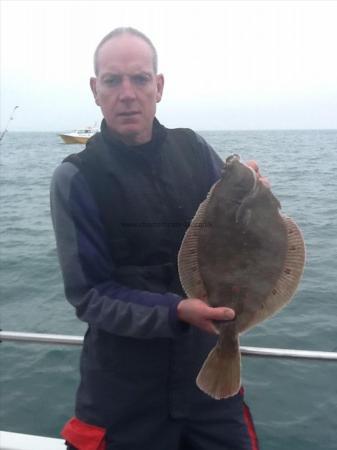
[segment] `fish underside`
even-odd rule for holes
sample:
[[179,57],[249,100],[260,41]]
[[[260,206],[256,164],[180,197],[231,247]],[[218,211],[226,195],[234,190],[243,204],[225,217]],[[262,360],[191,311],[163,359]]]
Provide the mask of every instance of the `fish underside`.
[[226,162],[223,174],[220,180],[213,185],[206,199],[200,206],[185,235],[178,256],[179,275],[184,289],[188,297],[200,298],[213,307],[224,306],[232,308],[236,312],[235,320],[215,323],[219,332],[218,342],[205,361],[197,378],[197,384],[202,391],[217,399],[233,396],[239,391],[241,383],[241,368],[239,344],[239,335],[274,314],[289,302],[294,294],[303,272],[305,253],[304,243],[301,231],[291,218],[280,214],[280,204],[271,191],[257,177],[254,171],[242,163],[238,157],[229,157]]

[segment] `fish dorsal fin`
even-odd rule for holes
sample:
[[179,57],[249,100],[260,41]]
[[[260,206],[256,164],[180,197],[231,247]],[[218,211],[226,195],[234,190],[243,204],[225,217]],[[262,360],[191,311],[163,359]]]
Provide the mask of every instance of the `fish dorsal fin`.
[[303,273],[305,261],[305,246],[303,236],[301,231],[295,222],[289,216],[282,215],[282,218],[286,226],[288,238],[288,246],[284,269],[276,285],[267,299],[276,311],[281,298],[284,298],[284,305],[288,303],[295,293]]
[[215,186],[218,183],[215,183],[210,190],[205,200],[201,203],[184,236],[178,255],[178,268],[180,280],[183,288],[187,296],[191,298],[197,298],[205,300],[207,293],[199,270],[198,249],[198,242],[200,230],[205,223],[206,210]]
[[258,323],[271,316],[291,301],[299,284],[304,269],[305,259],[305,246],[303,237],[301,231],[294,221],[289,216],[281,215],[286,228],[288,241],[287,244],[287,252],[283,269],[277,282],[271,291],[260,309],[241,331],[245,331]]

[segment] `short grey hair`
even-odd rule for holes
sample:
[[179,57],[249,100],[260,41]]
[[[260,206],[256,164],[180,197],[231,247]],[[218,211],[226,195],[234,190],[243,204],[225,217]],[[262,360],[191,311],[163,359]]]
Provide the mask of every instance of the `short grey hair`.
[[135,28],[129,27],[120,27],[115,29],[110,32],[101,40],[96,49],[94,55],[94,69],[96,76],[98,73],[98,54],[100,49],[104,43],[116,37],[126,34],[132,35],[137,37],[141,39],[149,45],[153,54],[153,65],[154,71],[157,75],[158,67],[158,58],[156,49],[153,44],[151,40],[143,33]]

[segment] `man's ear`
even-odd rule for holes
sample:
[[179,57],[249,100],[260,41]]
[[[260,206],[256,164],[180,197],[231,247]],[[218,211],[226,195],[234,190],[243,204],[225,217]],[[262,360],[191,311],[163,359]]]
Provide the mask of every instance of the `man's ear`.
[[157,75],[156,76],[157,90],[157,94],[156,99],[157,103],[160,102],[160,101],[162,97],[164,85],[164,76],[161,74]]
[[90,80],[90,85],[95,101],[95,102],[99,107],[100,105],[98,100],[98,96],[96,87],[97,79],[95,77],[91,77]]

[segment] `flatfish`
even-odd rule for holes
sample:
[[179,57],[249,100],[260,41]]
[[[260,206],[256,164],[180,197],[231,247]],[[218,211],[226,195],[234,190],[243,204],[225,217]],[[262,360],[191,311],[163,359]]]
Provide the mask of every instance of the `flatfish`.
[[219,333],[217,344],[210,352],[199,373],[196,381],[199,388],[217,400],[235,395],[239,391],[241,383],[241,367],[239,341],[239,335],[276,313],[290,301],[294,294],[302,276],[305,259],[305,246],[301,231],[292,219],[280,213],[280,204],[269,188],[262,183],[253,169],[242,163],[238,155],[232,155],[226,160],[221,178],[213,185],[206,198],[200,205],[184,237],[178,256],[178,265],[181,282],[188,297],[201,299],[213,307],[224,306],[232,308],[237,313],[234,320],[214,323]]

